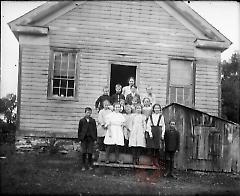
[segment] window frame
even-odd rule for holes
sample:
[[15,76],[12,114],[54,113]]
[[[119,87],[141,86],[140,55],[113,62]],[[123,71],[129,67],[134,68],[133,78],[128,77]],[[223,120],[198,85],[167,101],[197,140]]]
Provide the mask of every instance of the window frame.
[[[80,50],[75,48],[66,48],[54,47],[50,47],[49,67],[48,78],[48,84],[47,99],[52,100],[56,100],[75,101],[79,101],[78,98],[79,77],[79,58]],[[53,87],[54,61],[54,53],[57,52],[61,52],[76,53],[76,57],[75,72],[75,76],[74,85],[75,83],[74,89],[75,93],[73,97],[68,97],[54,96],[53,93]]]
[[[195,108],[195,88],[196,72],[196,59],[193,57],[177,56],[168,56],[168,74],[167,78],[166,99],[166,103],[167,105],[170,104],[170,78],[171,64],[171,60],[176,60],[191,61],[192,63],[192,101],[191,106],[186,106],[189,107]],[[178,85],[174,86],[177,87],[183,87],[184,89],[184,86]],[[176,103],[178,102],[173,102]]]

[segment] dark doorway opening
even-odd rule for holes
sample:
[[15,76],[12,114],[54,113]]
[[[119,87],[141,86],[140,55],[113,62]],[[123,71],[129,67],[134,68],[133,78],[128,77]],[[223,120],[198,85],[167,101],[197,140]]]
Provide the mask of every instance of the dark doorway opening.
[[110,95],[113,95],[115,92],[115,85],[119,83],[120,85],[121,83],[122,87],[126,86],[128,85],[128,81],[129,77],[134,77],[136,81],[136,68],[138,67],[134,66],[121,65],[115,64],[111,64],[111,68],[110,83]]

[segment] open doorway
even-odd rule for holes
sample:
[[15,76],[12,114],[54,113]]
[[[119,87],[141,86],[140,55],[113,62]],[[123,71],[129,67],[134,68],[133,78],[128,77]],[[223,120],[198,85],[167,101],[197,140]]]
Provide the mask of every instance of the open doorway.
[[115,85],[119,83],[119,85],[120,83],[123,87],[128,85],[128,81],[129,77],[134,77],[136,80],[136,70],[137,66],[129,66],[125,65],[111,64],[111,68],[110,83],[110,95],[113,95],[115,92]]

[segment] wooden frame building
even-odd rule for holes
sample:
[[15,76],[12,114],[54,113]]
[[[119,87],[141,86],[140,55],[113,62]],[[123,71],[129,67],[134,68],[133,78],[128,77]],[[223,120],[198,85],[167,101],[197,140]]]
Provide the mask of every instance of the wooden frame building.
[[[144,92],[147,85],[151,85],[156,96],[157,102],[164,106],[174,102],[205,112],[211,115],[218,116],[221,110],[220,68],[219,64],[221,52],[228,48],[231,42],[216,29],[183,2],[161,1],[63,1],[59,2],[48,2],[42,5],[8,24],[19,42],[18,110],[18,131],[26,135],[41,136],[52,133],[65,137],[76,137],[77,133],[78,121],[83,115],[85,106],[94,107],[95,100],[102,94],[102,86],[109,85],[112,93],[115,83],[126,85],[127,77],[135,75],[140,94]],[[93,118],[98,114],[94,110]]]

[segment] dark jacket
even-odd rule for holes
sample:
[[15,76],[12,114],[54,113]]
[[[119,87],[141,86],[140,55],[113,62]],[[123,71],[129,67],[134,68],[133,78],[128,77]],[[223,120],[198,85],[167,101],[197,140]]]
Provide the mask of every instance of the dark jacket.
[[134,97],[133,97],[131,93],[127,95],[126,100],[126,104],[132,105],[132,101],[135,96],[136,98],[137,96],[137,101],[138,99],[137,103],[141,103],[140,95],[136,94],[135,95]]
[[125,100],[125,96],[122,94],[116,94],[115,92],[115,94],[111,96],[111,104],[115,104],[113,103],[118,102],[119,104],[120,100],[121,99]]
[[167,129],[165,132],[164,138],[165,144],[165,151],[170,151],[175,152],[177,149],[179,152],[180,142],[180,136],[179,132],[175,129]]
[[81,119],[80,118],[78,129],[78,140],[82,142],[86,135],[87,136],[91,137],[94,141],[97,140],[97,132],[96,123],[94,119],[90,117],[89,120],[89,121],[88,123],[85,117]]
[[98,107],[99,110],[103,109],[103,103],[105,100],[109,100],[107,101],[111,102],[111,99],[109,95],[102,95],[96,100],[95,105],[96,110]]

